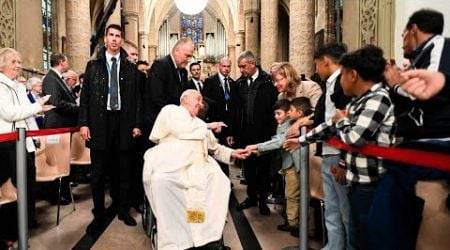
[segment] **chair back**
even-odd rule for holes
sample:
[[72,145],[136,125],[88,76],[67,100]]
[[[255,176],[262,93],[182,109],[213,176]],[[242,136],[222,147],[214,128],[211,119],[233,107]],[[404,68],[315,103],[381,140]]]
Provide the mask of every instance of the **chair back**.
[[76,165],[87,165],[91,164],[90,155],[90,149],[85,146],[85,142],[81,137],[79,132],[76,132],[72,134],[71,146],[70,151],[71,156],[70,163]]
[[39,149],[35,152],[36,177],[36,181],[41,182],[52,181],[58,178],[70,175],[70,133],[63,133],[65,134],[60,134],[44,136],[41,136],[40,139],[41,144]]
[[315,144],[310,144],[310,160],[309,164],[310,170],[310,194],[312,198],[315,198],[320,200],[324,200],[323,186],[322,181],[321,168],[322,164],[322,160],[319,156],[314,156],[316,148],[316,144],[314,143]]
[[0,205],[15,201],[17,200],[17,191],[11,180],[11,178],[10,177],[7,181],[0,186]]

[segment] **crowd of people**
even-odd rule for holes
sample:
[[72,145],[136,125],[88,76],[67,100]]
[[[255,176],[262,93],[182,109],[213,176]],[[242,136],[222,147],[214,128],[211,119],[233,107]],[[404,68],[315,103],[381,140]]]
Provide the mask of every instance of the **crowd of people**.
[[[90,151],[92,165],[91,184],[94,220],[87,226],[87,234],[100,234],[106,225],[105,184],[110,176],[111,208],[127,226],[138,224],[130,214],[131,206],[140,211],[142,207],[144,190],[158,223],[158,249],[186,249],[198,247],[205,249],[225,249],[220,241],[225,223],[230,191],[229,164],[234,161],[241,161],[247,188],[247,196],[236,208],[240,210],[257,207],[262,216],[272,215],[267,203],[271,186],[272,160],[277,152],[281,154],[281,161],[276,164],[285,181],[286,219],[277,229],[298,236],[300,182],[298,172],[302,171],[298,149],[311,143],[317,143],[316,155],[322,158],[322,176],[325,206],[325,222],[328,242],[323,249],[414,249],[418,233],[424,201],[415,196],[414,185],[418,180],[443,179],[450,181],[450,173],[385,160],[335,148],[326,143],[327,139],[335,136],[346,144],[357,147],[368,144],[390,147],[396,146],[448,153],[450,148],[450,113],[449,90],[450,40],[442,36],[444,21],[441,12],[422,8],[411,15],[402,35],[404,56],[410,63],[407,68],[398,67],[393,60],[385,58],[381,49],[371,44],[349,52],[343,43],[326,44],[315,51],[316,82],[301,76],[290,62],[274,62],[268,72],[258,66],[257,57],[250,51],[241,52],[236,62],[241,74],[235,81],[229,76],[233,62],[226,57],[219,60],[216,74],[206,77],[201,74],[201,63],[192,61],[195,45],[189,37],[178,40],[170,54],[153,62],[150,69],[145,61],[138,61],[138,46],[124,40],[122,27],[113,23],[105,29],[104,44],[95,57],[87,63],[85,73],[80,75],[70,69],[67,56],[53,52],[50,69],[43,79],[30,77],[28,91],[17,80],[21,65],[19,52],[9,48],[0,49],[0,133],[10,132],[19,126],[29,129],[79,126],[81,135]],[[1,161],[6,163],[0,172],[0,184],[12,177],[15,184],[15,142],[0,143]],[[27,161],[29,194],[34,192],[34,143],[29,138]],[[35,195],[29,195],[29,225],[37,225],[34,211]],[[307,126],[310,131],[305,135],[299,135],[299,127]],[[64,190],[61,202],[66,203]]]

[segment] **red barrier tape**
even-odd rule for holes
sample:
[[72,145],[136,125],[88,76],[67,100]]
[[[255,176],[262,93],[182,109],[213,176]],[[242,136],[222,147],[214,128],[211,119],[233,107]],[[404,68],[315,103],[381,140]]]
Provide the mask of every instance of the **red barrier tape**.
[[[26,131],[26,135],[27,137],[36,136],[43,136],[48,135],[65,133],[78,131],[79,129],[75,127],[71,127],[67,128],[53,128],[49,129],[33,130]],[[5,134],[0,134],[0,142],[10,141],[17,140],[18,136],[17,132],[13,132]]]
[[344,143],[336,138],[332,138],[326,142],[337,148],[359,153],[369,156],[375,157],[379,157],[403,163],[428,167],[446,171],[450,171],[450,154],[444,154],[432,152],[428,152],[417,150],[411,149],[407,149],[395,147],[382,147],[374,145],[366,145],[359,147],[352,147]]

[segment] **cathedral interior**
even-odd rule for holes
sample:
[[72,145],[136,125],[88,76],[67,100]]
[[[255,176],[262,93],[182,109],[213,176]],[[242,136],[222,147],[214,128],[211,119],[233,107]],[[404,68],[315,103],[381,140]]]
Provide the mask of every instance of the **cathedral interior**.
[[[232,61],[231,76],[235,79],[241,76],[236,62],[241,52],[248,50],[254,53],[261,68],[268,71],[273,63],[288,61],[301,73],[308,77],[314,74],[315,68],[313,54],[318,47],[331,42],[344,42],[350,51],[367,44],[374,44],[382,48],[386,57],[402,62],[402,33],[408,16],[416,10],[427,7],[436,9],[444,13],[447,22],[443,34],[448,37],[450,33],[449,17],[450,7],[445,1],[433,0],[261,0],[52,0],[0,0],[0,48],[9,47],[16,49],[22,56],[23,66],[21,75],[27,78],[44,76],[50,67],[50,56],[56,52],[64,52],[70,63],[70,68],[79,74],[85,71],[87,63],[103,45],[104,28],[110,24],[119,24],[123,27],[125,39],[138,46],[139,60],[148,62],[151,68],[152,62],[169,54],[174,44],[182,37],[191,37],[195,44],[194,60],[202,65],[202,75],[208,77],[218,72],[217,64],[221,58],[226,57]],[[89,186],[85,182],[74,189],[81,197],[75,212],[66,206],[62,211],[62,220],[59,226],[54,225],[55,207],[42,202],[37,202],[37,213],[40,218],[41,228],[30,233],[30,249],[150,249],[150,239],[142,231],[142,227],[124,228],[117,219],[112,221],[109,228],[96,240],[85,236],[85,226],[90,220],[91,201],[89,195]],[[228,214],[224,238],[227,245],[234,249],[277,249],[298,244],[298,239],[272,229],[284,219],[280,215],[275,219],[260,218],[255,211],[245,211],[252,235],[246,239],[242,234],[242,228],[236,229],[234,214]],[[441,207],[442,199],[449,193],[445,182],[420,184],[416,189],[422,197],[431,201],[424,219],[428,219],[421,229],[420,239],[416,249],[449,249],[450,239],[447,235],[450,222],[450,214]],[[189,5],[193,2],[205,2],[205,7],[195,14],[186,14],[180,10],[179,2]],[[240,185],[239,179],[234,179],[234,205],[245,196],[245,186]],[[323,241],[314,239],[310,241],[310,248],[321,249]],[[280,209],[275,205],[270,207],[274,215]],[[230,175],[239,176],[239,169],[235,168]],[[137,212],[132,215],[141,224],[141,218]],[[434,193],[434,198],[430,198],[429,193]]]

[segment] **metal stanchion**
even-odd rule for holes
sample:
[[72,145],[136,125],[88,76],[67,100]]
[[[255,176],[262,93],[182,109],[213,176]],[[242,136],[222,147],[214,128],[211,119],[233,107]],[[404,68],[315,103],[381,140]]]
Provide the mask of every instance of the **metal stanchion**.
[[[299,209],[300,209],[299,216],[299,246],[291,246],[283,248],[283,250],[295,250],[293,249],[308,250],[308,219],[309,197],[310,193],[309,188],[309,144],[300,148],[300,200]],[[301,135],[305,135],[307,130],[305,126],[301,128]]]
[[27,202],[27,177],[26,154],[26,139],[25,128],[18,128],[17,131],[19,136],[16,145],[17,174],[17,182],[18,204],[18,246],[20,250],[28,249],[28,225]]

